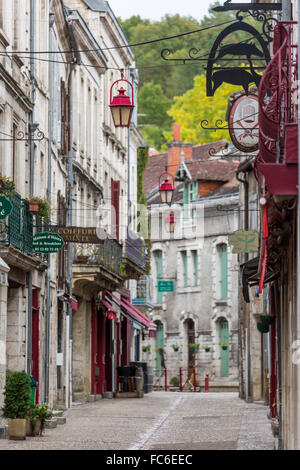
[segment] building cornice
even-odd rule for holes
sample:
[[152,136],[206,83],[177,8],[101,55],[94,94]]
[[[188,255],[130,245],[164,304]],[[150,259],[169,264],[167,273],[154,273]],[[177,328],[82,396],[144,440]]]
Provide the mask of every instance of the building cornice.
[[4,65],[0,64],[0,79],[2,79],[7,86],[10,93],[16,100],[25,110],[27,112],[31,112],[33,108],[34,105],[29,98],[20,87],[18,83],[16,81],[6,70],[3,66]]

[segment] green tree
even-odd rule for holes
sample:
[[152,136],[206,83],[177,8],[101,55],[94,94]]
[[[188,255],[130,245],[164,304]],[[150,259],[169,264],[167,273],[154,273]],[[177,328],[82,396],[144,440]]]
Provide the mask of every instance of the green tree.
[[[204,130],[201,125],[201,121],[205,120],[209,121],[207,127],[214,127],[216,120],[221,120],[224,122],[228,101],[230,94],[237,90],[235,86],[224,83],[216,92],[214,97],[206,97],[206,79],[204,75],[194,77],[194,87],[190,90],[180,97],[175,97],[175,103],[169,111],[169,115],[172,116],[173,120],[181,125],[181,132],[182,140],[200,144],[221,139],[229,139],[229,135],[228,131],[220,131]],[[165,132],[164,135],[168,141],[172,140],[172,136],[170,132]]]

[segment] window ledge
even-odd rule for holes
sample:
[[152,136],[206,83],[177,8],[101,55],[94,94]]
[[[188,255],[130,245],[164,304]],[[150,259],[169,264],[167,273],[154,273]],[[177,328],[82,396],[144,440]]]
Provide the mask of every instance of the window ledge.
[[177,292],[178,294],[191,293],[201,292],[200,286],[196,286],[192,287],[185,287],[177,288]]
[[228,306],[228,301],[227,299],[225,300],[216,300],[215,303],[216,306]]

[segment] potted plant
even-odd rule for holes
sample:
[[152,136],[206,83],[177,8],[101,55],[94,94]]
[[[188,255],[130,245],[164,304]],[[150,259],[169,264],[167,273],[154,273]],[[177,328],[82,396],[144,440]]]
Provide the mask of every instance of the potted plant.
[[28,199],[29,208],[30,212],[37,215],[41,217],[45,220],[49,220],[51,213],[51,206],[49,201],[45,199],[38,197],[34,196]]
[[28,411],[30,407],[31,396],[30,377],[24,372],[8,372],[6,378],[6,384],[4,394],[4,400],[3,415],[8,421],[8,431],[10,439],[19,440],[26,440],[26,426],[27,422],[26,419]]
[[52,418],[53,414],[48,408],[48,403],[44,403],[46,404],[40,405],[41,404],[32,405],[28,412],[27,416],[29,423],[29,435],[34,436],[42,435],[44,428],[46,420]]
[[4,176],[0,173],[0,193],[4,195],[5,196],[10,197],[14,195],[15,193],[15,185],[13,181],[13,180]]
[[206,352],[210,352],[211,351],[211,347],[206,345],[202,346],[202,349],[206,350],[204,351]]
[[148,346],[143,346],[142,349],[143,352],[150,352],[150,345],[146,345]]
[[172,344],[172,347],[175,352],[178,352],[179,350],[179,346],[177,345]]
[[220,345],[223,350],[227,350],[228,348],[228,343],[226,342],[221,343]]
[[193,344],[195,343],[191,343],[189,344],[189,348],[191,351],[195,351],[199,349],[200,345],[200,344],[197,343]]

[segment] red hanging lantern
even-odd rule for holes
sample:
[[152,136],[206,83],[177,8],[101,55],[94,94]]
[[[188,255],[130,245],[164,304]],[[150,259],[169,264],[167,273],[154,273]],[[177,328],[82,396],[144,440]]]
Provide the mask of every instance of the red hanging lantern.
[[[129,127],[131,120],[134,107],[134,90],[132,84],[128,80],[124,79],[123,72],[121,75],[121,79],[113,83],[110,90],[110,106],[115,127]],[[118,96],[112,96],[114,86],[120,82],[125,82],[129,84],[131,88],[132,94],[132,98],[130,101],[130,97],[125,94],[126,90],[122,87],[117,91],[119,92]]]
[[170,212],[169,216],[167,217],[165,221],[166,229],[168,233],[174,233],[175,229],[175,221],[174,212]]
[[160,176],[159,179],[159,191],[162,204],[163,203],[165,203],[171,206],[173,198],[174,192],[174,181],[172,175],[171,175],[166,172]]

